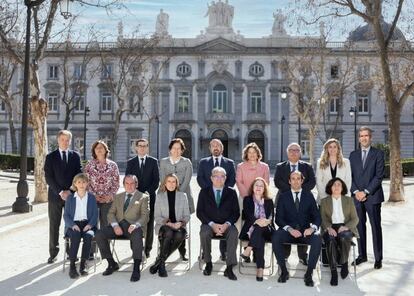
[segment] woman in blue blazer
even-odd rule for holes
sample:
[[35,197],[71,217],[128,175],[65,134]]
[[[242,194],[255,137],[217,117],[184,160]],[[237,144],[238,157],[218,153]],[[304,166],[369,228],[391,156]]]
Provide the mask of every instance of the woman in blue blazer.
[[96,229],[98,214],[98,210],[95,196],[87,191],[88,182],[88,178],[86,174],[80,173],[73,178],[72,188],[75,192],[68,197],[65,203],[64,219],[65,225],[65,236],[69,237],[70,241],[69,257],[70,261],[69,277],[74,279],[80,276],[76,269],[75,263],[81,239],[83,239],[83,243],[79,273],[82,275],[86,275],[85,264],[90,252],[92,239],[94,236]]

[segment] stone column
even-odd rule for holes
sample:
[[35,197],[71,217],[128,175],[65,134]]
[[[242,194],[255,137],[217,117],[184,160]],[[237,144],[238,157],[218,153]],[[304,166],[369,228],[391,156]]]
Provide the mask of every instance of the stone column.
[[[238,160],[242,159],[241,158],[241,151],[243,146],[244,148],[242,122],[243,118],[242,117],[244,113],[243,114],[242,106],[243,94],[244,90],[243,83],[242,81],[236,81],[234,84],[233,90],[234,94],[234,108],[233,112],[235,120],[235,125],[234,123],[233,129],[234,135],[238,136],[239,138],[239,145],[235,145],[234,154],[234,158]],[[239,132],[236,131],[237,128],[240,128]]]
[[[197,105],[198,121],[197,128],[198,126],[198,131],[201,135],[205,133],[205,129],[206,127],[204,122],[205,120],[205,115],[208,111],[205,106],[206,106],[206,101],[208,100],[207,95],[207,86],[205,81],[203,80],[199,80],[201,81],[197,81],[196,87],[197,93]],[[207,150],[202,149],[204,148],[200,145],[200,141],[197,140],[195,144],[195,157],[197,157],[197,161],[203,157],[207,154]],[[202,131],[199,130],[202,129]]]

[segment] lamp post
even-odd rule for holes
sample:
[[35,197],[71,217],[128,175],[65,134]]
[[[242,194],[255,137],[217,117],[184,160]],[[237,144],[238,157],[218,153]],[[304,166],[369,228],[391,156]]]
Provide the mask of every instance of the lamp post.
[[[280,96],[282,99],[283,100],[287,99],[288,95],[288,93],[293,92],[291,88],[289,87],[284,86],[278,91],[282,94]],[[299,113],[298,116],[298,144],[301,145],[301,117]],[[294,94],[298,96],[299,106],[299,111],[298,113],[302,112],[303,107],[302,105],[303,103],[302,98],[302,94],[301,92],[297,93],[294,92]]]
[[[27,8],[26,25],[25,46],[24,69],[23,87],[22,106],[22,115],[20,147],[20,171],[19,180],[17,186],[17,196],[15,201],[12,206],[12,212],[24,213],[32,211],[32,206],[28,201],[27,164],[27,137],[28,115],[28,107],[30,92],[29,94],[30,64],[30,48],[31,26],[31,19],[32,9],[42,4],[46,0],[25,0],[24,4]],[[61,7],[61,13],[69,12]],[[62,0],[68,2],[73,0]],[[67,10],[69,7],[69,3],[67,3]]]
[[84,129],[83,134],[84,138],[83,145],[84,149],[83,154],[83,160],[86,161],[86,142],[87,124],[87,116],[89,115],[90,109],[88,106],[85,106],[84,111]]
[[349,111],[350,116],[354,118],[354,150],[358,149],[357,148],[357,142],[358,144],[357,137],[357,117],[358,113],[357,108],[356,106],[352,106]]
[[280,122],[281,124],[281,138],[280,155],[280,162],[284,161],[283,160],[283,150],[284,144],[283,146],[284,134],[283,136],[284,129],[285,117],[283,114]]

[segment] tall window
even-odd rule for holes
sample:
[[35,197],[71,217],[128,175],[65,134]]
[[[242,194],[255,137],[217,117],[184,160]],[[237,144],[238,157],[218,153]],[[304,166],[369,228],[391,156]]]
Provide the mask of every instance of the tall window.
[[361,95],[358,95],[357,104],[358,102],[358,113],[361,114],[367,114],[369,111],[369,99],[368,95],[364,94],[364,95],[359,94]]
[[1,99],[0,106],[0,112],[5,112],[6,110],[6,106],[4,101],[2,100]]
[[106,92],[102,92],[101,99],[101,108],[102,112],[111,112],[112,110],[112,93],[110,92],[104,91]]
[[228,98],[227,97],[227,91],[226,87],[222,84],[217,84],[213,89],[213,97],[212,112],[215,113],[223,113],[227,112],[227,107],[228,101],[227,103]]
[[190,97],[189,92],[179,92],[178,95],[178,112],[180,113],[189,112],[189,105]]
[[58,110],[58,93],[56,92],[49,92],[47,96],[48,104],[48,110],[52,112],[57,112]]
[[85,78],[85,68],[83,64],[74,64],[74,77],[75,79],[79,79],[80,80]]
[[58,72],[59,68],[58,65],[49,65],[48,68],[48,79],[51,80],[57,80],[58,78]]
[[113,67],[113,65],[111,64],[103,64],[102,66],[102,70],[101,77],[104,79],[108,79],[112,77]]
[[83,111],[85,107],[85,94],[82,92],[75,94],[73,102],[74,102],[75,106],[75,111]]
[[309,135],[305,133],[302,137],[301,141],[302,155],[305,158],[309,158],[310,154],[310,146]]
[[331,65],[330,71],[330,75],[332,79],[337,79],[339,76],[339,66],[337,65]]
[[6,151],[6,134],[4,133],[0,133],[0,153],[5,153]]
[[262,92],[257,91],[255,92],[251,92],[251,112],[254,113],[262,113],[262,100],[263,100],[262,96]]
[[339,99],[338,97],[334,97],[330,99],[329,106],[329,113],[332,114],[337,114],[339,110]]

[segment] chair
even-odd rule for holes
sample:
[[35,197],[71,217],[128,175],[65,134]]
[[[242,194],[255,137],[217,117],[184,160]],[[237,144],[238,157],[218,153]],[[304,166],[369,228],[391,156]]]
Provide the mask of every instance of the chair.
[[[351,243],[352,250],[352,254],[353,260],[352,261],[353,263],[356,259],[356,244],[353,236]],[[322,241],[321,256],[321,261],[323,257],[324,252],[326,252],[326,246],[324,240]],[[353,272],[355,280],[355,281],[357,280],[357,276],[356,267],[357,266],[353,265]],[[325,267],[329,267],[329,263],[325,263],[322,261],[322,266]],[[337,267],[341,267],[341,264],[337,264]]]
[[[201,245],[200,243],[200,249],[198,259],[199,270],[203,270],[203,260],[204,262],[203,255],[203,251]],[[213,236],[212,239],[217,241],[226,240],[226,237],[220,236]],[[226,265],[226,262],[217,262],[212,266],[219,264],[217,265],[224,266]]]
[[[274,259],[272,247],[272,243],[269,239],[269,241],[266,241],[265,248],[265,255],[266,253],[266,246],[270,244],[270,254],[268,264],[270,265],[265,265],[264,270],[269,270],[269,272],[268,276],[271,276],[274,272]],[[252,269],[256,270],[256,265],[253,263],[247,263],[240,259],[239,262],[239,273],[242,274],[249,274],[251,273],[246,273],[242,270],[247,269]],[[243,245],[247,245],[249,241],[245,240],[240,240],[239,245],[239,254],[243,253],[242,252]]]
[[[63,262],[63,266],[62,271],[65,272],[66,265],[70,264],[69,263],[69,260],[67,259],[68,255],[67,256],[70,245],[70,238],[66,236],[64,236],[64,243]],[[97,258],[98,260],[97,256],[98,250],[96,242],[95,237],[92,238],[92,243],[91,247],[93,251],[93,256],[94,272],[96,272]],[[87,263],[87,267],[89,267],[88,265]]]
[[[115,248],[116,242],[117,241],[126,241],[130,242],[130,239],[126,237],[122,236],[121,236],[111,239],[110,240],[111,253],[115,260],[119,266],[128,265],[132,265],[135,263],[131,262],[132,256],[129,257],[127,261],[124,261],[124,262],[120,260]],[[146,264],[147,260],[144,250],[143,251],[141,266],[141,271],[142,271]],[[143,240],[143,246],[145,246],[145,240]],[[127,271],[125,270],[119,270],[122,271]]]

